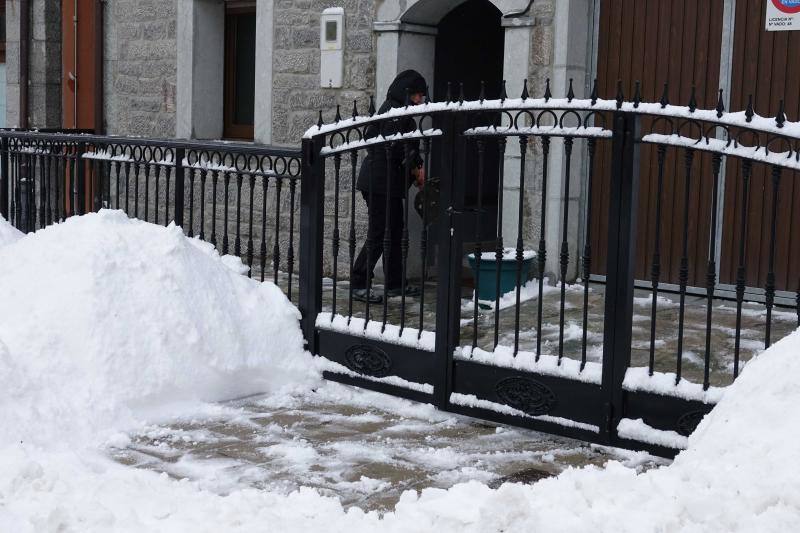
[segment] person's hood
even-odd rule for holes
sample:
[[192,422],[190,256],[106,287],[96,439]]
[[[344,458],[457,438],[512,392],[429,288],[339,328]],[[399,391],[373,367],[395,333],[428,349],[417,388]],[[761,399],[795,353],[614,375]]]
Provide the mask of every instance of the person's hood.
[[427,94],[427,85],[423,76],[415,70],[406,70],[397,75],[388,90],[387,98],[391,103],[391,107],[399,107],[406,104],[406,94]]

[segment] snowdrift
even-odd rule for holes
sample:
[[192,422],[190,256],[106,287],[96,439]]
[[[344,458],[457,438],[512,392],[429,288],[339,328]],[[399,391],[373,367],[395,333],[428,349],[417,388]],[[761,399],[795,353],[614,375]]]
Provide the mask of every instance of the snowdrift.
[[[166,229],[126,219],[121,213],[107,212],[75,219],[0,249],[0,392],[0,529],[11,531],[127,531],[434,532],[438,533],[539,532],[781,532],[797,530],[800,519],[800,468],[796,462],[800,438],[800,332],[793,333],[746,366],[741,376],[690,439],[689,447],[671,465],[640,474],[615,462],[601,468],[574,469],[531,486],[505,485],[495,491],[475,481],[450,488],[405,493],[393,512],[382,517],[353,508],[345,512],[338,501],[305,489],[287,496],[252,489],[236,490],[223,496],[201,489],[198,484],[115,464],[96,450],[96,432],[126,428],[126,415],[151,416],[135,407],[150,402],[210,400],[251,390],[274,390],[287,383],[307,385],[314,363],[303,354],[296,309],[270,284],[259,285],[236,274],[208,246],[186,239],[177,228]],[[59,445],[64,440],[88,445],[69,449]]]
[[24,235],[15,228],[7,221],[0,215],[0,247],[2,247],[12,243],[20,239]]
[[211,245],[186,238],[177,226],[166,228],[130,219],[122,212],[106,211],[73,218],[0,249],[0,377],[4,398],[0,407],[1,441],[31,440],[49,443],[59,440],[81,441],[111,429],[119,430],[139,416],[151,417],[169,403],[172,414],[176,403],[220,400],[300,384],[315,377],[310,355],[303,353],[303,341],[298,322],[299,313],[274,284],[254,282],[241,275],[243,264],[232,257],[220,258]]

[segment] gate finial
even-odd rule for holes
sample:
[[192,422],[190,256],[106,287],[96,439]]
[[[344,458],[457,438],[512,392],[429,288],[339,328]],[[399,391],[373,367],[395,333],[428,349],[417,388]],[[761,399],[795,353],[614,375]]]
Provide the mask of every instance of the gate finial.
[[776,120],[776,126],[783,129],[786,118],[784,107],[784,101],[782,98],[779,103],[779,110],[775,120]]
[[617,109],[621,109],[622,105],[624,101],[624,96],[622,86],[622,81],[618,79],[617,82],[616,106]]
[[449,104],[452,100],[452,84],[449,80],[447,83],[446,91],[445,102]]
[[322,110],[319,110],[319,115],[318,122],[317,124],[318,128],[322,128],[322,127],[324,124],[322,113]]
[[357,99],[354,99],[353,106],[352,117],[354,121],[357,118],[358,114],[357,103]]
[[336,113],[334,121],[337,124],[342,120],[341,113],[340,105],[338,104],[337,103],[336,109]]
[[723,101],[723,89],[719,89],[719,95],[717,104],[716,109],[717,113],[717,117],[720,118],[722,117],[725,110],[725,107]]
[[746,122],[751,122],[754,115],[753,102],[753,96],[751,92],[748,97],[748,104],[745,113],[746,118]]
[[595,78],[593,84],[593,88],[591,94],[591,104],[594,105],[597,103],[598,95],[598,82],[597,78]]
[[500,98],[502,104],[507,98],[506,80],[503,80],[501,90]]
[[641,83],[638,79],[635,83],[635,90],[633,106],[634,108],[638,108],[640,104],[642,99],[641,90]]
[[660,100],[660,104],[662,109],[669,105],[669,99],[668,94],[669,90],[669,86],[668,82],[665,82],[663,88],[663,92]]
[[573,78],[569,78],[569,86],[567,94],[568,103],[569,102],[571,103],[575,96],[573,88]]
[[465,101],[464,84],[465,83],[461,82],[459,84],[459,104],[461,105]]
[[546,80],[546,84],[545,88],[544,97],[545,102],[548,102],[552,95],[550,87],[550,80],[548,77]]
[[696,111],[697,107],[696,92],[696,88],[695,84],[692,84],[691,89],[690,97],[688,107],[690,112],[692,113]]
[[375,115],[376,111],[374,100],[374,96],[370,94],[370,103],[368,111],[370,117],[374,115]]
[[485,82],[481,79],[480,85],[480,89],[479,100],[482,105],[485,99]]
[[524,101],[528,99],[529,98],[528,85],[528,80],[524,78],[523,84],[523,88],[521,96],[521,99]]

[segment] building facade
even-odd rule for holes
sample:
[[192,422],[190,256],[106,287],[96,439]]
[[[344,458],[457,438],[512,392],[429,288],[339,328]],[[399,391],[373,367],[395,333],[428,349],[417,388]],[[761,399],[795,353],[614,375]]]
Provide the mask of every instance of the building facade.
[[[695,85],[699,107],[715,107],[720,89],[727,109],[743,109],[752,93],[756,113],[774,115],[782,99],[789,118],[796,118],[800,109],[800,62],[792,59],[800,43],[799,32],[767,32],[763,0],[446,0],[6,0],[7,98],[6,123],[9,127],[80,128],[108,134],[203,139],[246,139],[279,146],[297,146],[304,131],[317,122],[320,110],[325,120],[332,120],[337,104],[349,113],[354,101],[364,113],[372,96],[379,103],[396,73],[413,67],[427,78],[432,99],[444,100],[449,82],[453,95],[462,89],[467,98],[478,98],[482,81],[487,98],[498,97],[504,79],[509,96],[521,94],[525,82],[531,95],[543,95],[547,79],[554,96],[565,95],[571,80],[576,97],[588,96],[597,78],[601,97],[614,97],[618,78],[629,96],[640,79],[645,100],[657,101],[665,90],[672,103],[687,103]],[[567,229],[573,258],[584,241],[585,213],[591,202],[594,214],[603,212],[605,187],[602,175],[591,199],[587,193],[588,164],[584,146],[579,146],[580,159],[565,178],[563,146],[555,140],[547,164],[551,180],[546,201],[546,240],[551,246],[547,271],[556,272],[564,208],[573,213]],[[708,221],[696,223],[694,243],[699,250],[714,238],[727,280],[734,276],[725,251],[734,247],[734,226],[735,189],[722,187],[720,207],[726,220],[717,235],[708,236]],[[503,226],[514,235],[519,194],[518,149],[509,144],[505,164],[504,200]],[[524,208],[529,214],[541,209],[541,165],[529,165]],[[655,231],[647,224],[653,206],[644,202],[640,209],[642,243]],[[780,215],[787,225],[797,221],[793,202]],[[525,227],[527,245],[539,236],[538,222]],[[707,201],[711,190],[701,182],[693,195]],[[640,258],[640,277],[646,277],[650,264],[644,250]],[[682,195],[670,191],[671,209],[681,210]],[[764,245],[756,230],[751,237],[754,255]],[[329,20],[338,21],[340,35],[326,33]],[[679,232],[668,229],[666,239],[671,247]],[[603,237],[591,236],[596,250],[604,247]],[[570,197],[564,197],[564,179],[570,179]],[[539,146],[531,143],[531,157],[537,161]],[[653,172],[643,172],[643,186],[648,186]],[[579,275],[578,261],[573,261],[571,276]],[[800,262],[787,251],[786,263]],[[673,280],[677,265],[668,265]],[[703,277],[700,269],[691,278]]]

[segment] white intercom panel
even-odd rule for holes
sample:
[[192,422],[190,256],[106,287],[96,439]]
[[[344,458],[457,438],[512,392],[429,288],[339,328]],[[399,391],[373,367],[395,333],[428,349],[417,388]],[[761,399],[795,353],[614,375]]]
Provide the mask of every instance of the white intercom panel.
[[320,34],[320,62],[321,84],[322,88],[341,88],[343,83],[344,69],[344,9],[340,7],[327,8],[322,12]]

